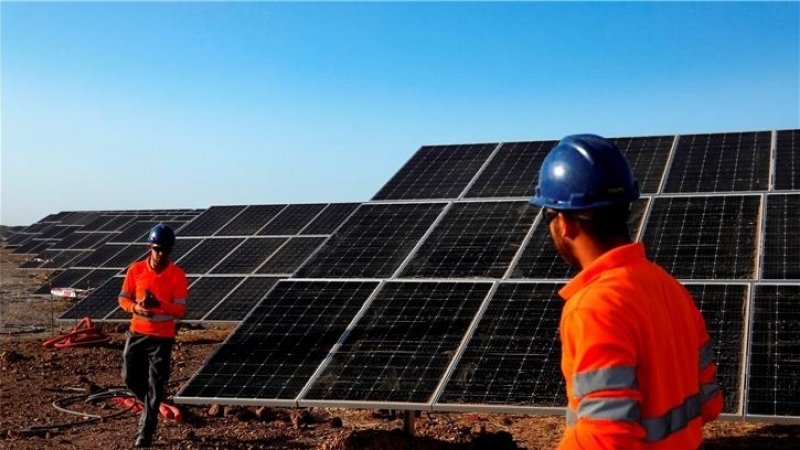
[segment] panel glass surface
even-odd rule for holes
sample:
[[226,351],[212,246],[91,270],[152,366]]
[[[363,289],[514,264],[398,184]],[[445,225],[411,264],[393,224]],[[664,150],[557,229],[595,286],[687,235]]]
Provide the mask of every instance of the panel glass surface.
[[470,197],[499,197],[532,196],[538,180],[539,169],[547,153],[556,145],[558,141],[535,141],[533,142],[516,142],[504,143],[496,153],[465,196]]
[[127,215],[122,215],[111,218],[113,219],[98,227],[97,231],[119,231],[123,229],[130,223],[135,219],[135,216]]
[[189,289],[189,296],[187,302],[187,309],[183,321],[200,320],[221,301],[240,283],[244,280],[244,277],[203,277],[193,283]]
[[756,247],[761,196],[755,195],[742,196],[731,196],[658,198],[654,200],[644,234],[643,242],[651,259],[663,267],[674,276],[681,279],[755,279]]
[[548,407],[566,407],[566,390],[563,376],[560,368],[561,348],[558,329],[560,316],[564,301],[556,294],[563,284],[545,283],[500,283],[464,352],[446,385],[439,402],[445,404],[476,404]]
[[775,157],[775,190],[800,190],[800,130],[795,129],[793,130],[779,130],[777,133]]
[[444,208],[445,204],[441,203],[431,204],[400,204],[362,205],[348,221],[346,225],[339,229],[313,258],[296,273],[295,278],[328,278],[351,277],[355,278],[388,277],[397,269]]
[[373,200],[412,199],[453,199],[459,197],[463,191],[497,146],[497,143],[485,144],[434,146],[425,146],[419,149],[415,154],[389,181],[373,198]]
[[611,140],[625,155],[632,169],[635,178],[638,182],[640,192],[644,194],[658,193],[675,136],[653,136],[649,137],[617,138]]
[[260,274],[284,274],[289,275],[296,271],[305,260],[325,242],[326,238],[322,237],[298,237],[292,238],[271,256],[256,272]]
[[390,282],[385,284],[357,324],[304,398],[319,400],[382,401],[422,403],[431,401],[433,393],[481,304],[492,285],[487,283],[404,282]]
[[56,269],[69,267],[71,263],[75,260],[85,257],[91,251],[73,250],[63,250],[54,255],[47,261],[40,266],[40,268]]
[[59,320],[68,320],[72,319],[79,320],[85,317],[89,317],[94,320],[99,320],[103,318],[118,307],[118,297],[125,277],[113,277],[93,291],[87,297],[59,316]]
[[766,201],[766,222],[763,248],[762,279],[786,280],[791,279],[800,280],[800,194],[768,194]]
[[329,205],[299,233],[303,235],[331,234],[358,208],[359,203],[334,203]]
[[23,269],[38,269],[43,265],[50,262],[54,258],[62,251],[54,250],[43,250],[38,252],[35,257],[29,259],[18,266],[18,268]]
[[54,250],[64,250],[69,249],[82,240],[91,235],[90,233],[75,232],[55,242],[52,248]]
[[183,268],[187,274],[203,274],[207,272],[218,263],[244,240],[244,238],[211,238],[204,240],[183,256],[176,259],[178,265]]
[[669,172],[664,192],[678,193],[747,191],[766,190],[768,186],[770,157],[771,132],[746,132],[736,133],[686,135],[680,136]]
[[100,267],[105,262],[124,250],[129,246],[124,245],[104,244],[86,256],[74,262],[72,267]]
[[93,271],[93,269],[68,269],[55,276],[47,282],[43,284],[33,293],[37,295],[50,294],[51,288],[70,288],[74,282],[75,283]]
[[108,242],[115,243],[130,243],[145,242],[150,230],[160,222],[153,221],[137,221],[128,226],[118,234],[113,236]]
[[148,250],[146,245],[138,244],[133,244],[127,246],[121,251],[101,264],[100,267],[105,268],[116,268],[121,269],[125,268],[134,262],[142,259],[147,256]]
[[247,315],[255,306],[281,278],[269,277],[248,277],[244,282],[234,289],[227,298],[202,319],[205,321],[234,321],[238,322],[244,320]]
[[287,238],[247,238],[240,246],[211,270],[211,273],[244,274],[248,274],[252,273],[279,248],[286,242]]
[[747,396],[747,413],[754,415],[779,416],[800,416],[800,300],[800,285],[756,285],[755,292],[749,368],[749,382]]
[[238,214],[243,211],[246,205],[232,205],[228,206],[212,206],[179,231],[181,236],[190,237],[188,236],[203,237],[212,236],[230,221]]
[[273,205],[250,205],[229,223],[216,233],[216,236],[252,236],[260,229],[282,211],[287,206],[284,204],[277,204]]
[[745,317],[745,310],[748,294],[747,285],[735,284],[722,285],[718,284],[684,284],[692,295],[706,322],[706,328],[714,345],[714,354],[717,365],[717,381],[723,391],[724,399],[724,413],[738,414],[740,410],[740,387],[742,379],[742,363]]
[[292,235],[296,234],[307,225],[325,208],[326,204],[293,204],[288,206],[283,210],[271,221],[259,230],[257,234],[261,236],[272,235]]
[[524,201],[516,202],[484,202],[454,203],[422,245],[403,272],[401,277],[454,278],[500,278],[504,275],[532,225],[539,208]]
[[252,312],[181,390],[175,397],[212,398],[216,404],[225,404],[225,399],[295,399],[307,383],[314,372],[340,338],[377,285],[377,282],[322,281],[284,281],[278,283],[269,294],[256,306]]
[[[70,247],[72,249],[94,250],[109,240],[113,235],[113,233],[107,233],[99,232],[97,233],[89,233],[84,235],[82,239]],[[63,245],[63,239],[62,242]]]

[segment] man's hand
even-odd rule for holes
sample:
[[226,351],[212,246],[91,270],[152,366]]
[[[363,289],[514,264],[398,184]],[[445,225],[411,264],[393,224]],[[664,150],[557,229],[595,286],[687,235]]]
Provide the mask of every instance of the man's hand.
[[160,305],[160,301],[158,299],[151,291],[147,290],[146,294],[144,299],[139,302],[146,309],[150,309],[158,307]]
[[134,314],[140,315],[143,316],[148,317],[152,315],[152,313],[149,309],[144,306],[144,301],[140,301],[140,302],[135,303],[133,310]]

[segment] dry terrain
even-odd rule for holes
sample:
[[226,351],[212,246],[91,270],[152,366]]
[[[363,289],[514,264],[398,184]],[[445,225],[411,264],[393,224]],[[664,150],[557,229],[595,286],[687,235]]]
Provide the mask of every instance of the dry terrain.
[[[76,325],[57,323],[53,319],[72,305],[69,300],[33,297],[29,294],[47,279],[48,273],[15,269],[25,259],[2,248],[0,259],[0,448],[28,450],[51,449],[97,449],[106,450],[130,448],[135,434],[137,414],[119,405],[110,395],[120,387],[120,360],[124,338],[124,327],[94,325],[112,338],[103,345],[57,349],[43,347],[45,340],[64,334]],[[161,449],[424,449],[554,449],[564,428],[562,417],[423,412],[417,420],[414,437],[402,432],[403,419],[384,411],[330,409],[222,408],[204,406],[180,406],[182,421],[162,420],[154,447]],[[706,449],[800,449],[800,426],[788,426],[731,422],[715,422],[706,427]],[[227,335],[229,329],[184,327],[174,351],[171,395],[194,372]]]

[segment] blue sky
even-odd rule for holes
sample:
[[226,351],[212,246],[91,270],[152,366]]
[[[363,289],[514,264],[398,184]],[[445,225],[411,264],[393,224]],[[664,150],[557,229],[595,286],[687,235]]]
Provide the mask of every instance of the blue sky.
[[554,139],[573,133],[590,132],[613,137],[800,128],[800,3],[422,3],[20,3],[0,2],[0,125],[0,224],[28,225],[58,211],[196,208],[227,204],[357,202],[369,200],[421,145]]

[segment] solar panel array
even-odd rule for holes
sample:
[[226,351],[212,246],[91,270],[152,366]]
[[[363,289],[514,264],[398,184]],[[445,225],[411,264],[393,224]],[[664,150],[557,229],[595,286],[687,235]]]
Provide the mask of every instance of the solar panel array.
[[[228,339],[176,395],[177,403],[285,406],[388,407],[412,410],[489,411],[529,413],[562,413],[566,402],[559,362],[558,320],[563,302],[555,293],[576,273],[554,251],[538,207],[526,203],[537,182],[538,166],[556,141],[423,146],[370,201],[360,204],[212,206],[181,229],[174,257],[190,274],[190,320],[241,322]],[[649,257],[679,278],[694,295],[716,347],[720,383],[725,391],[725,417],[778,422],[800,422],[800,312],[796,300],[800,292],[800,129],[670,136],[622,137],[613,139],[626,155],[639,182],[643,197],[633,204],[629,225],[633,238],[644,243]],[[100,311],[107,320],[126,319],[115,307],[121,272],[64,316],[64,320]],[[106,247],[127,244],[111,239],[84,258],[95,264],[67,277],[75,282],[115,258]],[[35,233],[66,234],[62,216],[38,223]],[[42,245],[57,238],[37,238],[40,253],[67,250]],[[20,238],[19,248],[34,245]]]

